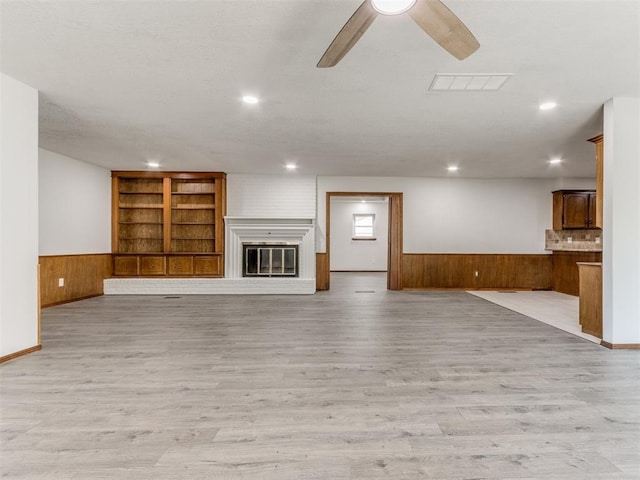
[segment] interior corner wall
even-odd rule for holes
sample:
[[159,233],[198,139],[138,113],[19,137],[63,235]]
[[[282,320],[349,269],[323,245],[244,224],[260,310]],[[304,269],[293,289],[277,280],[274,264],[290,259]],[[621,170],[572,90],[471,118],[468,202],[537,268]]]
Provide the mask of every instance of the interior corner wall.
[[234,217],[273,218],[303,218],[312,219],[316,217],[316,176],[302,175],[293,173],[285,175],[227,174],[227,216]]
[[[545,230],[552,227],[552,192],[558,185],[557,179],[497,179],[374,177],[318,177],[318,222],[316,247],[318,252],[326,252],[326,192],[399,192],[403,193],[403,253],[491,253],[514,254],[545,254]],[[596,183],[594,179],[562,179],[563,188],[579,188]]]
[[613,345],[628,344],[640,345],[640,141],[640,98],[615,98],[606,102],[604,108],[604,171],[603,256],[602,274],[603,284],[603,340]]
[[111,175],[109,170],[78,160],[46,150],[39,149],[39,255],[69,255],[103,253],[111,253]]
[[37,272],[38,264],[38,91],[4,74],[0,74],[0,142],[1,146],[0,165],[0,358],[37,346],[39,341],[38,322]]

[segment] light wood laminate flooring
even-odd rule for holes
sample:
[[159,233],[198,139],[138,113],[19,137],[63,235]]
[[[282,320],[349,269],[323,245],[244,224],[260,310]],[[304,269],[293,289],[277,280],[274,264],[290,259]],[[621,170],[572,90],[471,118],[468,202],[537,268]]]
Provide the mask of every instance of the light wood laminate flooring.
[[601,339],[583,332],[579,323],[579,297],[552,291],[469,291],[467,292],[534,319],[548,324],[582,338],[600,344]]
[[105,296],[43,310],[43,350],[0,366],[2,431],[0,467],[2,478],[74,480],[94,479],[328,479],[478,479],[627,480],[640,478],[640,351],[612,351],[462,291],[386,292],[382,275],[332,274],[332,291],[306,296]]

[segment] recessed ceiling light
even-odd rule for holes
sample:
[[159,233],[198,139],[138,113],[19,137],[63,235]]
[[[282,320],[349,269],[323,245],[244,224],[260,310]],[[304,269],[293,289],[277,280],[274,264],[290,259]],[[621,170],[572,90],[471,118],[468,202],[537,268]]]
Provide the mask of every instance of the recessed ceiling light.
[[371,3],[374,9],[379,13],[389,15],[395,15],[403,13],[409,10],[416,2],[416,0],[371,0]]
[[285,166],[286,169],[290,171],[296,170],[297,169],[297,165],[293,163],[287,163]]
[[551,165],[557,165],[562,163],[562,159],[560,158],[554,158],[550,160],[547,162]]
[[459,170],[459,167],[454,165],[447,167],[447,170],[450,172],[455,172]]
[[246,95],[242,97],[242,101],[247,104],[257,104],[259,101],[259,99],[255,96],[250,95]]
[[557,103],[552,101],[548,102],[546,102],[539,105],[539,109],[544,111],[554,109],[557,105]]
[[159,162],[153,161],[148,161],[147,164],[148,167],[151,168],[159,168],[160,166]]

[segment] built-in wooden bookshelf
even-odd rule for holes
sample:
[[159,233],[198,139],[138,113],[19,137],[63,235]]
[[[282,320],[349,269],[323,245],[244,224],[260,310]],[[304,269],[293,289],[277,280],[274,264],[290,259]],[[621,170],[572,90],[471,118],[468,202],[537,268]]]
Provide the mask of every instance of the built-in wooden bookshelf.
[[112,175],[113,201],[112,246],[114,257],[114,276],[222,276],[224,241],[223,219],[226,206],[226,177],[224,173],[212,172],[203,173],[177,172],[133,172],[113,171]]

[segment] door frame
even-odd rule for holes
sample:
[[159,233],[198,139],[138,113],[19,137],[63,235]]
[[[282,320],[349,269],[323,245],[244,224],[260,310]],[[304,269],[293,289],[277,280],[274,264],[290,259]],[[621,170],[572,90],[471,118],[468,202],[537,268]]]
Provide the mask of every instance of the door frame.
[[326,252],[322,260],[318,259],[317,266],[317,290],[330,290],[330,233],[331,197],[352,197],[371,196],[388,198],[389,207],[388,230],[387,239],[388,243],[387,256],[387,290],[402,290],[403,224],[403,193],[399,192],[326,192],[326,224],[325,228],[326,236],[325,240],[326,246]]

